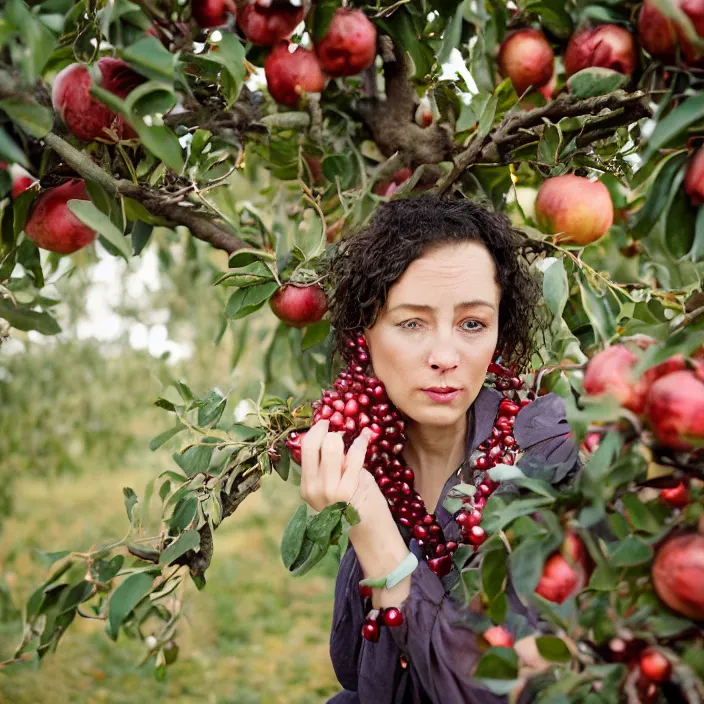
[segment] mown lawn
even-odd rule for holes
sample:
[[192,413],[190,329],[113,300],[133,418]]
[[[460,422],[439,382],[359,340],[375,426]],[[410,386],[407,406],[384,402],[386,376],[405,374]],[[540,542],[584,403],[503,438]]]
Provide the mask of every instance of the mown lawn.
[[[292,579],[281,562],[279,544],[283,528],[299,501],[298,489],[274,476],[216,531],[214,561],[207,573],[208,585],[201,593],[189,582],[177,638],[181,650],[177,662],[169,668],[167,680],[159,683],[149,668],[138,664],[144,652],[144,644],[121,637],[115,645],[103,632],[103,622],[77,618],[53,655],[47,656],[39,669],[24,664],[0,670],[0,702],[16,704],[109,702],[113,704],[150,702],[234,704],[323,703],[339,689],[329,658],[328,645],[336,560],[331,554],[310,576]],[[0,564],[16,605],[22,603],[47,572],[31,551],[83,550],[125,535],[128,525],[121,488],[129,485],[142,495],[146,482],[170,462],[164,452],[135,457],[121,472],[100,472],[50,483],[26,478],[17,483],[14,513],[0,532]],[[0,623],[0,661],[10,657],[22,631],[17,620]]]

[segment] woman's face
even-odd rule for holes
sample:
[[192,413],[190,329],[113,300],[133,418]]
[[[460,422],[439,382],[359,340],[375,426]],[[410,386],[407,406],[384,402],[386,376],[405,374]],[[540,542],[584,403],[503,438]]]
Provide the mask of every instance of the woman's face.
[[[500,293],[493,259],[484,245],[478,241],[437,245],[411,263],[402,276],[391,288],[384,308],[374,325],[365,331],[374,373],[385,385],[390,398],[400,410],[416,423],[441,426],[457,423],[474,401],[480,391],[497,342]],[[434,393],[427,390],[453,388],[453,393]]]

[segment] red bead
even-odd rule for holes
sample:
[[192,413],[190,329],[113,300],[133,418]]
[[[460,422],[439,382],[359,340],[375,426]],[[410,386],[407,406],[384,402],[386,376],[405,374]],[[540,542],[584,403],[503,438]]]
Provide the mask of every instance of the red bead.
[[437,536],[441,533],[442,529],[441,528],[438,524],[434,523],[429,527],[429,531],[432,537],[433,536]]
[[452,552],[456,550],[458,546],[459,545],[455,542],[453,541],[449,541],[446,543],[446,547],[448,552]]
[[449,554],[441,557],[432,558],[428,560],[428,565],[433,572],[440,577],[447,575],[451,571],[452,565],[452,559]]
[[494,489],[484,482],[478,486],[478,493],[479,493],[484,496],[490,496]]
[[499,413],[503,416],[515,416],[519,412],[520,408],[517,404],[507,399],[501,401],[499,408]]
[[467,514],[468,518],[466,524],[466,528],[469,529],[480,524],[482,519],[481,511],[475,509],[471,511]]
[[364,394],[360,394],[357,398],[359,405],[367,407],[370,403],[370,399],[368,395]]
[[320,410],[321,417],[324,419],[329,419],[333,414],[333,410],[330,406],[326,405],[323,405]]
[[410,484],[414,481],[414,473],[412,469],[408,468],[406,468],[403,472],[403,477],[404,481]]
[[424,525],[429,526],[433,524],[435,520],[434,516],[430,515],[432,514],[427,514],[423,519],[423,523]]
[[474,506],[477,511],[479,511],[483,510],[486,505],[486,498],[482,496],[474,499]]
[[360,585],[359,587],[360,597],[363,599],[372,597],[372,589],[370,586],[364,585]]
[[329,420],[330,422],[330,426],[334,428],[341,428],[344,422],[344,418],[341,412],[335,411],[332,415]]
[[344,415],[349,417],[358,415],[359,411],[359,405],[356,399],[350,398],[344,406]]
[[416,525],[413,529],[413,536],[418,540],[426,540],[429,534],[427,528],[422,525]]
[[456,523],[462,527],[469,527],[469,513],[461,509],[455,517]]
[[446,554],[447,550],[447,548],[445,544],[439,543],[435,548],[435,552],[436,556],[442,556]]
[[474,545],[481,545],[486,539],[486,534],[483,528],[479,526],[475,526],[470,529],[469,534],[469,542]]
[[401,517],[398,522],[405,527],[410,527],[411,523],[410,519]]
[[394,607],[390,607],[385,609],[382,613],[382,617],[383,623],[387,626],[391,627],[395,627],[399,626],[404,622],[404,618],[402,612],[398,608]]
[[362,628],[362,637],[371,642],[378,642],[380,633],[378,624],[374,621],[375,622],[365,622]]
[[503,442],[506,447],[513,447],[516,443],[516,442],[515,438],[511,435],[506,435],[508,436],[504,437]]
[[486,456],[480,456],[475,460],[474,467],[480,470],[484,470],[488,468],[488,460]]

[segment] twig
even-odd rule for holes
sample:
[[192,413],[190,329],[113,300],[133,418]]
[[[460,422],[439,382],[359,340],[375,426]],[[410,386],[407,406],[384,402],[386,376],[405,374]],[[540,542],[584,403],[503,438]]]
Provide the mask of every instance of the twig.
[[44,139],[45,144],[55,151],[66,163],[85,179],[96,182],[112,195],[121,195],[139,202],[153,215],[164,218],[169,221],[187,227],[196,238],[209,243],[215,248],[231,253],[245,246],[241,240],[223,229],[213,222],[210,214],[198,212],[169,201],[170,196],[156,189],[132,183],[124,179],[116,180],[91,160],[88,155],[78,150],[52,131]]

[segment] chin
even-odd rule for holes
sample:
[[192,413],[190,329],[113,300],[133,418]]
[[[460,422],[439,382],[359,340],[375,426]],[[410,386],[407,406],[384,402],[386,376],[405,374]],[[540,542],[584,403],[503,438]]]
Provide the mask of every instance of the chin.
[[466,415],[467,409],[462,407],[438,407],[436,408],[415,406],[408,411],[401,409],[404,414],[413,422],[425,426],[437,426],[444,427],[456,424],[462,418]]

